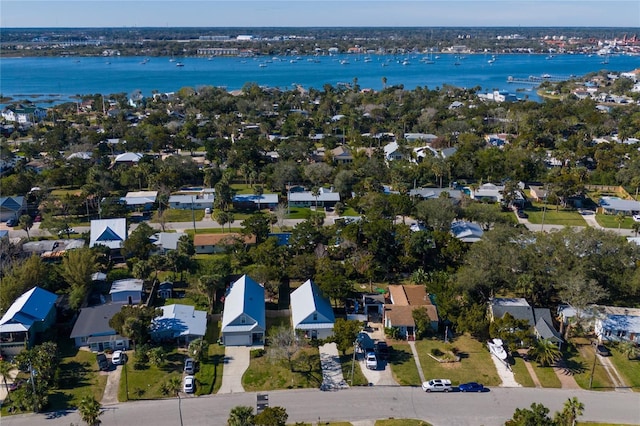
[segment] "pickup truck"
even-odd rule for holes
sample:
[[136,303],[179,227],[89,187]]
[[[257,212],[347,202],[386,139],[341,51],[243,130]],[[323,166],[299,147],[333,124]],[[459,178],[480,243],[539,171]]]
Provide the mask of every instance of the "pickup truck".
[[445,379],[432,379],[422,383],[422,389],[426,392],[448,392],[452,390],[451,380]]

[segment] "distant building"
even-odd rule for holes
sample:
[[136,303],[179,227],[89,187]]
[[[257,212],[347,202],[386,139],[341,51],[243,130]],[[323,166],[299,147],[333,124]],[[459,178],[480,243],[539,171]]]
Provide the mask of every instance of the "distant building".
[[122,246],[123,242],[127,239],[127,233],[126,218],[117,218],[113,219],[91,220],[90,237],[90,247],[93,247],[97,245],[103,245],[108,247],[113,250],[119,250]]

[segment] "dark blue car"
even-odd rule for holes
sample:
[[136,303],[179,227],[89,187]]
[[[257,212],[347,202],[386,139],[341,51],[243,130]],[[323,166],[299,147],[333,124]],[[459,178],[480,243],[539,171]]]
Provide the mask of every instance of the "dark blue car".
[[471,382],[467,383],[463,383],[458,386],[460,392],[483,392],[485,388],[484,387],[483,385],[475,382]]

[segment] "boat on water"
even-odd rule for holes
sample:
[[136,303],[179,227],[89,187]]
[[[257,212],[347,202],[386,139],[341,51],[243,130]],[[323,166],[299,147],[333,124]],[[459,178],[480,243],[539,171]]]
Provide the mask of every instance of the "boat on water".
[[177,62],[176,65],[176,67],[184,67],[184,64],[181,62]]
[[505,361],[508,355],[503,345],[504,345],[502,340],[497,338],[488,341],[487,344],[491,353],[501,360]]
[[349,64],[349,61],[345,59],[343,60],[341,60],[339,61],[341,65],[345,65]]

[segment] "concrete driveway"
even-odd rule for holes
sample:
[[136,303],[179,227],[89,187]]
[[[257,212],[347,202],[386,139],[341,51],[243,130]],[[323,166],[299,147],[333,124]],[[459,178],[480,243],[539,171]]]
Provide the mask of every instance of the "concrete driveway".
[[335,390],[349,388],[344,378],[341,365],[338,351],[336,343],[327,343],[319,347],[319,351],[322,371],[323,375],[323,382],[321,386],[321,390]]
[[[367,369],[364,358],[364,354],[358,354],[357,357],[363,374],[367,379],[368,382],[373,385],[384,386],[398,386],[398,384],[393,377],[391,369],[387,362],[379,359],[378,362],[378,368],[375,370]],[[381,323],[369,323],[369,327],[364,330],[374,341],[384,340],[384,329]]]
[[257,349],[257,347],[245,346],[226,346],[225,349],[224,365],[222,379],[222,384],[217,394],[246,392],[245,391],[242,385],[242,377],[250,364],[250,351],[253,349]]

